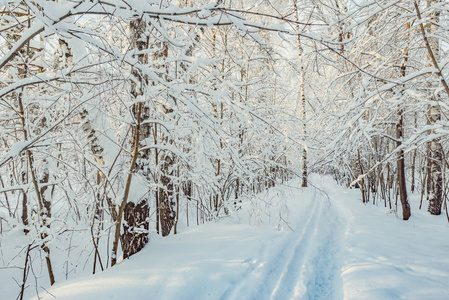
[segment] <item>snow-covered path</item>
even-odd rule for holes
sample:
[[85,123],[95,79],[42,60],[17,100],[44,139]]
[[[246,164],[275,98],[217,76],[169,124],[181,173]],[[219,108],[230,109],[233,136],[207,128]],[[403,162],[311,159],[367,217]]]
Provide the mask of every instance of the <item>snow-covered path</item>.
[[[359,191],[345,189],[336,185],[332,180],[318,176],[311,176],[312,187],[301,189],[294,184],[281,192],[273,190],[261,196],[258,203],[265,203],[265,208],[244,206],[232,220],[206,224],[198,227],[185,227],[180,229],[180,234],[163,238],[152,234],[150,242],[141,252],[102,273],[58,283],[49,290],[52,295],[41,292],[45,299],[81,299],[86,300],[115,299],[261,299],[322,299],[329,300],[352,299],[362,300],[379,299],[449,299],[449,257],[446,253],[449,249],[448,226],[444,217],[430,217],[423,211],[418,211],[412,206],[412,220],[404,222],[383,207],[360,204]],[[245,225],[249,211],[256,211],[263,223],[259,226]]]
[[323,193],[317,192],[314,197],[310,197],[308,203],[304,205],[305,209],[295,216],[297,222],[289,233],[275,243],[263,243],[264,250],[257,265],[244,275],[236,286],[230,287],[220,299],[336,299],[342,296],[339,260],[336,256],[339,251],[338,237],[344,232],[344,228],[335,225],[340,224],[338,216]]

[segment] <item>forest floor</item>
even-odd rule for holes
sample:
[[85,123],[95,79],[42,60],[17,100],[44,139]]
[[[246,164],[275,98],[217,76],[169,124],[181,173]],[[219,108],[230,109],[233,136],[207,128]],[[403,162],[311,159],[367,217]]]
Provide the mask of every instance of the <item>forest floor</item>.
[[298,182],[290,182],[288,186],[268,191],[235,212],[228,218],[194,227],[181,227],[178,234],[163,238],[151,234],[150,242],[141,252],[103,272],[58,283],[46,292],[42,291],[39,296],[45,299],[144,299],[376,299],[449,299],[449,225],[445,216],[429,216],[424,209],[418,211],[419,195],[411,195],[412,215],[410,221],[401,221],[400,214],[383,207],[383,203],[365,205],[361,203],[359,190],[339,187],[331,178],[312,174],[309,187],[301,189]]

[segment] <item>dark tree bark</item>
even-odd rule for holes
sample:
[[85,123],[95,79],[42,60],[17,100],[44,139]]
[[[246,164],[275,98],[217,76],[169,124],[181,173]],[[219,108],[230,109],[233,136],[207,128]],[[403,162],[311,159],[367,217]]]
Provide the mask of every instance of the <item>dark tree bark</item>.
[[[149,207],[148,196],[146,196],[136,203],[130,202],[125,203],[123,219],[124,217],[124,233],[121,241],[122,243],[123,257],[126,258],[140,251],[148,241],[149,217]],[[139,109],[135,103],[133,110],[136,119],[140,119],[139,129],[134,133],[135,147],[139,148],[143,146],[142,142],[150,136],[150,125],[144,122],[149,116],[149,109],[146,103],[140,103]],[[137,51],[141,51],[147,49],[148,43],[145,31],[147,26],[146,22],[141,19],[130,21],[130,29],[132,33],[132,39],[131,46]],[[147,85],[147,80],[138,69],[133,69],[132,72],[134,78],[131,82],[131,93],[134,99],[136,99],[143,94],[144,87]],[[149,178],[150,174],[149,163],[150,150],[137,151],[136,166],[136,171],[140,172],[144,177]],[[140,64],[145,64],[149,61],[146,54],[137,54],[136,56]]]
[[149,209],[148,205],[146,201],[141,201],[136,205],[132,202],[128,202],[125,207],[124,212],[124,219],[125,221],[123,225],[124,231],[122,238],[123,254],[123,258],[127,258],[132,255],[140,251],[148,241],[149,217]]
[[[29,225],[28,216],[28,200],[27,193],[24,191],[22,191],[22,215],[21,217],[23,225],[26,227]],[[27,173],[24,171],[21,172],[21,177],[22,183],[26,183],[28,181],[27,177]],[[27,233],[30,231],[28,229],[24,229],[24,232]]]
[[[398,184],[399,194],[403,212],[403,220],[407,220],[410,218],[411,212],[409,203],[407,197],[406,185],[405,174],[404,153],[403,149],[398,152],[397,168]],[[402,108],[399,111],[399,117],[400,115],[399,121],[397,125],[397,136],[399,141],[397,143],[399,148],[402,144],[401,140],[402,138],[403,119]]]
[[174,187],[173,182],[171,176],[173,176],[173,172],[172,168],[174,163],[173,159],[167,155],[161,162],[161,169],[162,173],[160,179],[160,183],[162,186],[159,190],[159,203],[161,230],[162,236],[166,236],[169,235],[175,223],[176,219],[175,209],[176,203],[174,197]]

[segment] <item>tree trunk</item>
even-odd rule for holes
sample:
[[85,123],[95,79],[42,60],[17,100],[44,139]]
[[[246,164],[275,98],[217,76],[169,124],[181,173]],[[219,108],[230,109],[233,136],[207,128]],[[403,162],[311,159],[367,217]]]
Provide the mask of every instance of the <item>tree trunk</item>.
[[[304,139],[306,138],[307,131],[306,124],[306,101],[304,85],[305,81],[304,74],[305,70],[304,69],[304,64],[302,56],[302,48],[300,39],[300,35],[297,35],[297,42],[298,56],[300,67],[300,97],[302,113],[302,119],[303,123],[302,127]],[[307,150],[304,146],[302,153],[302,187],[307,187],[307,178],[308,174],[307,163]],[[299,22],[298,11],[296,0],[293,0],[294,9],[295,13],[295,21]],[[296,28],[297,32],[299,29],[298,22]]]
[[162,236],[168,236],[175,223],[176,217],[175,209],[174,188],[173,182],[171,178],[173,175],[173,171],[172,169],[174,162],[167,154],[161,162],[161,169],[162,173],[160,178],[160,182],[162,186],[159,190],[160,221],[161,225],[161,230]]
[[140,201],[137,205],[132,202],[128,202],[125,206],[123,219],[127,221],[123,224],[124,231],[122,239],[123,255],[124,259],[129,257],[134,254],[140,251],[148,241],[149,220],[149,209],[148,205],[146,201]]
[[[399,150],[398,154],[397,165],[398,186],[400,198],[402,206],[403,214],[403,220],[408,220],[411,214],[410,207],[409,202],[408,204],[406,185],[405,175],[404,152],[403,150]],[[403,112],[401,108],[399,111],[399,117],[400,115],[399,121],[397,125],[397,134],[398,140],[397,144],[399,148],[402,144],[402,124],[403,116],[402,114]]]
[[[403,220],[408,220],[411,214],[410,207],[407,197],[407,193],[405,175],[404,150],[400,149],[398,153],[397,166],[397,173],[399,194],[403,212]],[[397,148],[401,148],[402,144],[404,125],[403,126],[404,118],[404,112],[403,108],[400,103],[398,106],[398,121],[396,125]],[[401,68],[401,75],[403,78],[406,74],[406,65],[408,58],[408,51],[406,47],[403,54],[403,62]],[[406,27],[407,32],[410,28],[410,26],[407,22]],[[401,95],[404,93],[401,91]]]
[[[443,187],[442,182],[442,174],[443,152],[441,144],[438,139],[435,139],[430,142],[429,152],[430,168],[429,178],[430,186],[429,203],[428,210],[431,214],[436,215],[440,215],[442,206]],[[430,110],[430,115],[429,117],[431,125],[437,123],[441,118],[441,113],[439,107],[432,106]]]
[[[125,221],[123,227],[124,231],[122,241],[123,258],[126,258],[140,251],[148,241],[149,217],[149,207],[148,196],[145,196],[136,203],[130,201],[125,204],[123,217]],[[134,144],[136,156],[136,168],[141,171],[146,178],[150,177],[148,163],[150,155],[150,150],[139,151],[139,148],[143,146],[141,142],[150,136],[150,124],[142,124],[142,122],[149,118],[149,109],[146,103],[139,103],[134,105],[134,117],[138,120],[138,124],[134,133]],[[130,22],[130,29],[132,36],[132,40],[131,47],[137,51],[142,51],[148,48],[148,41],[146,37],[146,21],[139,19]],[[136,101],[138,97],[143,95],[143,91],[146,84],[146,80],[139,70],[133,69],[132,72],[134,78],[131,82],[131,94]],[[143,54],[137,54],[137,59],[142,65],[146,64],[148,60],[147,55]]]
[[[428,193],[429,203],[428,210],[431,214],[436,215],[441,214],[443,190],[442,179],[443,156],[441,143],[437,137],[428,144],[430,174],[428,178],[429,182],[429,189]],[[447,94],[449,97],[449,88],[442,74],[441,69],[438,63],[440,54],[439,40],[435,36],[435,32],[440,20],[440,15],[439,11],[436,11],[431,14],[427,35],[425,31],[424,25],[420,22],[420,28],[427,51],[430,63],[437,70],[435,79],[439,79]],[[438,95],[433,95],[432,104],[429,111],[429,123],[432,125],[437,124],[441,119],[441,109],[438,103],[440,99]],[[415,7],[419,21],[422,21],[421,15],[418,4],[415,1]],[[433,0],[427,3],[429,8],[435,5],[439,1]],[[434,90],[438,88],[438,86],[433,86]],[[436,133],[433,129],[431,133]]]
[[[142,124],[142,121],[149,118],[149,109],[145,107],[145,103],[136,101],[133,107],[133,111],[136,122],[133,135],[133,153],[128,175],[126,181],[124,195],[118,211],[112,253],[111,265],[114,266],[117,261],[117,252],[120,239],[123,252],[123,257],[125,258],[140,251],[148,241],[149,215],[149,207],[147,198],[145,197],[136,203],[129,201],[129,194],[133,174],[137,169],[144,170],[144,176],[150,172],[146,162],[149,155],[150,150],[146,150],[142,153],[138,152],[141,145],[141,141],[149,136],[150,128],[150,124]],[[131,43],[131,48],[135,51],[139,52],[136,56],[139,63],[145,65],[148,59],[146,54],[140,52],[148,48],[148,40],[146,37],[146,21],[140,19],[130,21]],[[143,90],[147,83],[146,79],[138,69],[134,68],[132,70],[133,79],[131,81],[131,94],[135,101],[143,94]],[[124,233],[120,234],[122,221],[123,220]]]

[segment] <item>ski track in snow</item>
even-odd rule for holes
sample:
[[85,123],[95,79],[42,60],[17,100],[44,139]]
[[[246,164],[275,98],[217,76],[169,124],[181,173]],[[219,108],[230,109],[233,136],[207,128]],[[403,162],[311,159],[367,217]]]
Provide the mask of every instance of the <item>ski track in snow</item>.
[[[322,191],[315,191],[315,195],[308,205],[307,209],[302,214],[293,231],[285,236],[280,246],[266,245],[263,252],[259,254],[259,259],[252,260],[250,269],[237,280],[238,284],[229,288],[220,299],[343,299],[341,276],[341,267],[336,263],[340,260],[336,257],[339,253],[340,247],[337,239],[345,232],[339,214],[331,204]],[[305,199],[298,199],[299,202]]]

